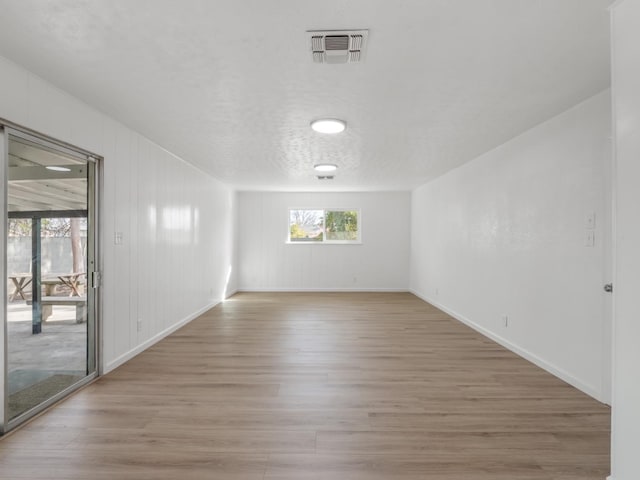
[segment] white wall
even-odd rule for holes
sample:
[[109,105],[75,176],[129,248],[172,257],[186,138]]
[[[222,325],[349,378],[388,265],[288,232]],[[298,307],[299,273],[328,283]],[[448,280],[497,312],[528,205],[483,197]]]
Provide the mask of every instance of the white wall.
[[[103,200],[101,211],[103,273],[102,302],[103,306],[102,325],[103,363],[105,371],[110,370],[221,299],[232,260],[232,236],[233,196],[229,189],[137,133],[59,90],[9,61],[0,58],[0,117],[93,152],[103,157]],[[122,245],[114,245],[114,232],[122,232],[124,241]],[[142,326],[138,332],[138,319]]]
[[[408,290],[410,220],[410,194],[406,192],[334,193],[297,193],[239,192],[238,197],[238,244],[239,290]],[[362,245],[349,245],[287,244],[288,208],[327,208],[356,208],[361,210]]]
[[616,4],[612,11],[613,81],[614,119],[616,161],[616,250],[614,294],[615,317],[614,330],[612,449],[612,477],[616,480],[637,480],[640,476],[640,305],[639,297],[640,283],[640,77],[640,2],[624,0]]
[[[603,247],[608,219],[605,205],[607,168],[610,163],[610,109],[609,92],[605,91],[517,137],[496,149],[414,191],[412,207],[411,289],[417,294],[593,396],[606,401],[604,362],[608,351],[603,341],[608,327],[603,292],[605,257]],[[585,247],[585,216],[595,212],[595,247]],[[503,314],[508,316],[508,327],[504,326]]]

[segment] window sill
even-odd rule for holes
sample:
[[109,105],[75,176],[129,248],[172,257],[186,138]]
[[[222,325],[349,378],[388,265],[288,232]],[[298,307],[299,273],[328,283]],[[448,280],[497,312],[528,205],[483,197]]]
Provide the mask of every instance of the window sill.
[[329,246],[329,245],[333,246],[338,245],[361,245],[364,243],[360,241],[340,242],[296,242],[286,241],[285,244],[288,245],[322,245]]

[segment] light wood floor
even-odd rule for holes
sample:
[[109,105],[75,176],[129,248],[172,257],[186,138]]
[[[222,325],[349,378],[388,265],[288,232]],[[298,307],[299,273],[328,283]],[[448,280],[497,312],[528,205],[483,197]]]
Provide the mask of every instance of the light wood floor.
[[421,479],[472,480],[603,480],[609,471],[610,409],[478,334],[410,294],[238,294],[0,442],[0,477],[4,480],[222,479],[353,480]]

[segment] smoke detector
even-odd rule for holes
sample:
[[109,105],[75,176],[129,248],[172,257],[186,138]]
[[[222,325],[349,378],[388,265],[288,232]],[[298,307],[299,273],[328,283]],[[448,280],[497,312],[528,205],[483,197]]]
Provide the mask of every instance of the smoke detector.
[[368,30],[329,30],[325,31],[306,31],[309,37],[313,61],[317,63],[339,64],[344,63],[356,63],[362,61],[365,47],[368,36]]

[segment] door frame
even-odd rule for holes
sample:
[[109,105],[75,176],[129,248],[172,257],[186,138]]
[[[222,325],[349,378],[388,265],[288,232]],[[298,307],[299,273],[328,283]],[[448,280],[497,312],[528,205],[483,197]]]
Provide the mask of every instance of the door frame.
[[[8,432],[85,385],[91,382],[101,374],[102,356],[100,275],[102,263],[100,244],[101,219],[100,214],[102,185],[101,176],[103,157],[94,153],[0,118],[0,184],[4,193],[0,196],[0,215],[2,219],[0,227],[0,254],[4,258],[0,272],[0,288],[4,292],[0,297],[0,310],[3,316],[0,331],[0,435]],[[10,135],[87,161],[88,171],[87,196],[87,220],[89,225],[87,241],[87,369],[89,373],[82,379],[35,407],[11,420],[8,417],[8,366],[7,303],[7,267],[6,263],[7,249],[8,203],[8,155]]]
[[[604,259],[603,284],[613,284],[613,292],[603,292],[604,297],[603,304],[603,314],[604,318],[602,336],[602,349],[603,355],[602,376],[601,401],[608,405],[612,405],[613,359],[613,324],[615,316],[615,304],[614,299],[615,287],[616,231],[615,221],[616,217],[616,171],[615,148],[612,135],[609,135],[605,155],[604,176],[605,212],[604,239]],[[612,124],[612,132],[615,127]]]

